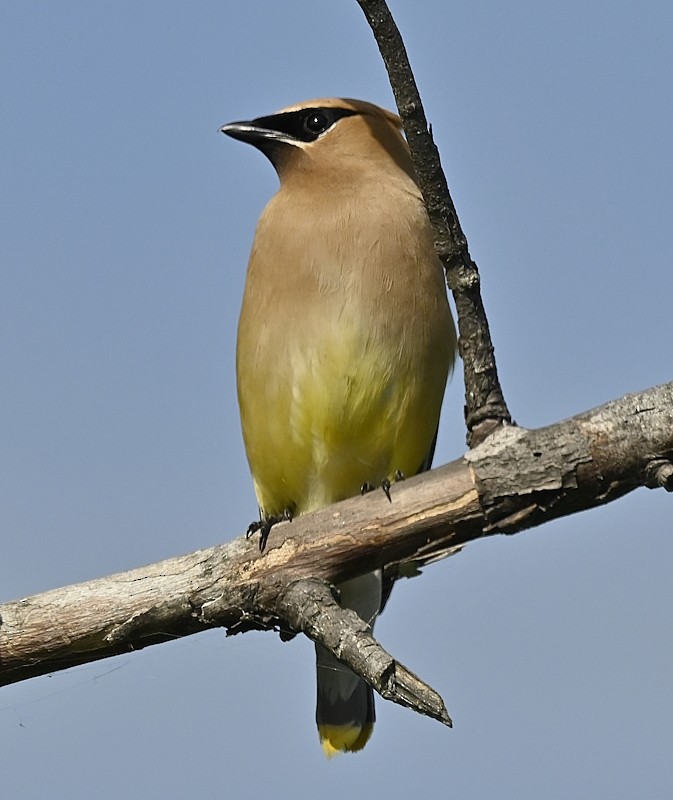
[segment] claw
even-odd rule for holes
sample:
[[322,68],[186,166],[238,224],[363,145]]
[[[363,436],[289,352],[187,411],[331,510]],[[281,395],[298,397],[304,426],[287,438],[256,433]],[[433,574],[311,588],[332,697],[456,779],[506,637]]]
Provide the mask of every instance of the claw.
[[262,520],[254,521],[249,525],[245,535],[247,540],[256,532],[260,533],[259,547],[260,553],[264,551],[270,533],[273,526],[281,522],[292,520],[292,513],[289,509],[285,509],[281,515],[269,515]]
[[[391,483],[386,477],[378,484],[383,491],[389,501],[392,502],[390,492]],[[360,491],[361,495],[364,495],[375,490],[377,487],[370,482],[366,482],[361,486]],[[394,480],[398,480],[397,472]],[[401,475],[403,473],[398,473]]]

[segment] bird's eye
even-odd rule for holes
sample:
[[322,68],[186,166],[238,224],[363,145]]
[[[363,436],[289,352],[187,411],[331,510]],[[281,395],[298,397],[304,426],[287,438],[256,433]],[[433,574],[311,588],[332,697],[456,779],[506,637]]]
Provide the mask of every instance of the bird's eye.
[[312,111],[304,118],[303,125],[306,132],[315,136],[319,135],[327,130],[331,126],[331,121],[326,114],[321,111]]

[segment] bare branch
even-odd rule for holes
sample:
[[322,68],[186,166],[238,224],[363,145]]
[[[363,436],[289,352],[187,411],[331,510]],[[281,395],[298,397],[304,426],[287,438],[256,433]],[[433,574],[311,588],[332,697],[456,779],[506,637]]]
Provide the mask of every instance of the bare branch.
[[0,606],[0,684],[7,684],[219,626],[232,633],[253,629],[288,629],[282,598],[290,585],[309,577],[332,585],[388,564],[386,571],[406,573],[409,564],[422,565],[445,556],[471,540],[497,533],[514,533],[559,517],[606,503],[640,486],[665,485],[669,490],[673,453],[673,382],[620,399],[562,422],[535,431],[504,426],[462,459],[391,487],[392,504],[380,492],[354,498],[274,528],[266,553],[260,555],[255,542],[243,539],[105,578],[55,590]]
[[446,271],[448,285],[452,291],[457,310],[460,348],[464,366],[465,394],[465,414],[469,446],[478,445],[497,425],[512,422],[498,378],[493,346],[480,292],[480,278],[476,264],[470,257],[466,238],[461,227],[441,164],[438,150],[432,137],[401,35],[384,0],[357,0],[372,29],[385,64],[409,145],[419,183],[435,234],[435,247]]
[[371,627],[354,612],[340,607],[333,597],[329,587],[324,583],[311,578],[290,584],[278,600],[277,609],[279,617],[285,619],[292,629],[303,632],[314,641],[324,646],[352,670],[370,684],[382,697],[435,719],[450,727],[452,723],[443,701],[439,694],[386,652],[373,636]]

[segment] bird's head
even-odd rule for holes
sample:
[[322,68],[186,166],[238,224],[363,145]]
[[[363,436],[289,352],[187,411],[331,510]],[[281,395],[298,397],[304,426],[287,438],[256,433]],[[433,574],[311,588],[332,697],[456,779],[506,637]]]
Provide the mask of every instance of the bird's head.
[[220,130],[227,135],[253,145],[267,156],[277,170],[282,183],[297,174],[319,176],[350,175],[354,170],[361,174],[370,170],[398,168],[414,179],[414,173],[407,145],[402,135],[400,119],[394,114],[373,104],[357,100],[341,98],[312,100],[291,106],[270,115],[224,125]]

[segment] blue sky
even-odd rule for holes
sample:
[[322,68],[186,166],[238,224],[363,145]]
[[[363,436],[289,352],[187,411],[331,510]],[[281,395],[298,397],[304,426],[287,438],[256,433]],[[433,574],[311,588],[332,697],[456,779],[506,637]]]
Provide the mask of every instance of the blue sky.
[[[257,217],[278,183],[262,155],[217,133],[223,122],[262,115],[305,98],[335,95],[358,97],[391,107],[394,102],[373,39],[356,2],[42,2],[5,0],[0,11],[0,220],[0,508],[0,596],[8,600],[206,547],[239,535],[257,512],[239,432],[234,380],[235,332],[247,258]],[[226,640],[219,630],[3,689],[0,693],[0,762],[4,794],[10,798],[225,797],[339,798],[369,795],[474,798],[665,797],[673,791],[672,505],[665,493],[641,490],[618,502],[514,537],[484,540],[398,587],[376,629],[382,644],[441,692],[455,722],[453,731],[379,700],[375,735],[364,753],[325,762],[313,731],[314,665],[311,644],[258,633]],[[624,394],[670,380],[673,225],[672,4],[661,2],[397,2],[390,3],[401,27],[473,256],[479,265],[504,390],[516,421],[530,427],[547,424]],[[462,379],[457,373],[445,401],[435,463],[445,463],[463,452]]]

